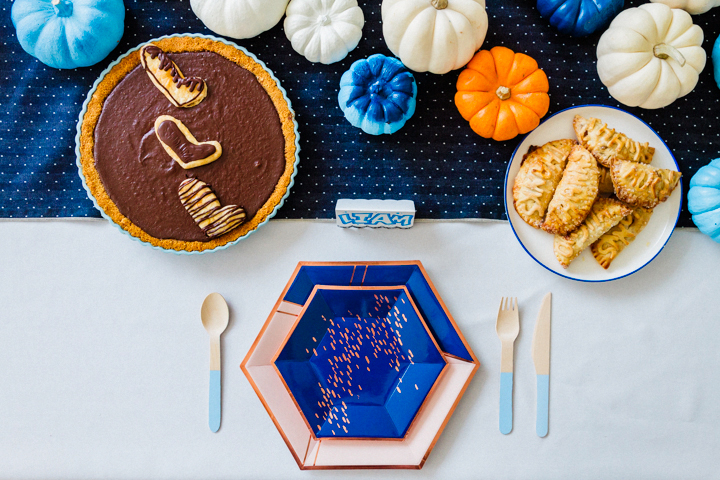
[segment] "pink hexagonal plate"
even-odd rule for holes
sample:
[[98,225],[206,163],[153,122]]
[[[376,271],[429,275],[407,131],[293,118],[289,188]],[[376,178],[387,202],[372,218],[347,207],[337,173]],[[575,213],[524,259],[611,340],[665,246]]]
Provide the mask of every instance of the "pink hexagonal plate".
[[[479,363],[446,308],[419,261],[409,262],[395,262],[299,263],[296,269],[253,345],[240,366],[272,419],[301,469],[368,468],[421,468],[477,369]],[[297,317],[316,285],[406,286],[441,350],[447,366],[437,385],[429,394],[403,440],[351,439],[315,439],[313,435],[274,365],[273,360],[296,322]]]

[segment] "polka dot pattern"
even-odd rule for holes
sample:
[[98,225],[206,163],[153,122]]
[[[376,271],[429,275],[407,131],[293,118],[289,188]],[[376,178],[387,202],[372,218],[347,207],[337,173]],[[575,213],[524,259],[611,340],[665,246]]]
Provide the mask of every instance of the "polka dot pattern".
[[[332,218],[337,198],[414,199],[419,218],[504,218],[503,189],[506,166],[520,138],[499,143],[477,136],[459,114],[453,102],[458,71],[442,75],[415,73],[418,89],[416,113],[398,133],[374,137],[348,124],[336,102],[340,77],[355,60],[377,53],[392,55],[384,44],[379,0],[359,0],[366,20],[360,45],[342,61],[328,66],[310,63],[292,49],[280,25],[252,39],[236,41],[266,63],[286,88],[297,116],[301,140],[301,164],[290,196],[278,213],[277,218]],[[126,30],[120,45],[107,59],[94,67],[65,71],[46,67],[25,53],[18,44],[10,18],[10,2],[0,5],[0,45],[0,79],[5,87],[0,95],[0,217],[98,216],[81,185],[75,165],[74,141],[77,118],[91,84],[109,63],[130,48],[155,37],[178,32],[210,33],[192,13],[188,0],[126,0]],[[595,49],[601,32],[581,40],[556,33],[538,13],[533,1],[489,1],[489,30],[483,49],[501,45],[533,56],[549,76],[551,101],[550,114],[571,106],[594,103],[620,107],[642,118],[665,139],[680,165],[686,190],[690,177],[703,165],[720,156],[720,92],[713,79],[709,53],[720,31],[720,7],[692,19],[704,29],[708,63],[694,92],[658,112],[625,107],[614,101],[597,77]],[[682,226],[693,225],[685,208],[679,221]],[[645,2],[633,0],[626,2],[626,8]]]

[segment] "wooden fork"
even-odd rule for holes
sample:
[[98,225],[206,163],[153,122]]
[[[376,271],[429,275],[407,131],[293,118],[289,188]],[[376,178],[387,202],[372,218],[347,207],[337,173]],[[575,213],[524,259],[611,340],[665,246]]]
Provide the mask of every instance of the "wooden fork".
[[496,324],[496,331],[501,342],[501,372],[499,430],[504,434],[508,434],[512,429],[512,410],[514,342],[519,334],[519,320],[517,298],[502,298]]

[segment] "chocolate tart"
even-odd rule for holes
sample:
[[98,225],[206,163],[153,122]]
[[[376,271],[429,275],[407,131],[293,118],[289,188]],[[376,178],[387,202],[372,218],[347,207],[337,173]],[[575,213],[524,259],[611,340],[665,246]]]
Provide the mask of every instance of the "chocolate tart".
[[[290,103],[278,81],[263,63],[242,48],[220,39],[203,35],[175,35],[148,41],[158,47],[187,75],[205,80],[206,97],[199,103],[189,108],[176,107],[149,76],[141,62],[140,51],[146,44],[136,47],[111,64],[96,82],[84,104],[79,120],[76,141],[77,163],[83,183],[90,197],[103,215],[129,235],[155,247],[180,253],[198,253],[226,247],[246,237],[272,217],[288,195],[297,169],[299,148],[297,126]],[[208,184],[223,206],[238,206],[246,212],[246,222],[220,236],[210,238],[199,226],[180,200],[177,188],[190,177]],[[169,155],[155,131],[155,120],[166,114],[182,122],[200,142],[218,141],[222,146],[222,155],[210,163],[187,169]]]

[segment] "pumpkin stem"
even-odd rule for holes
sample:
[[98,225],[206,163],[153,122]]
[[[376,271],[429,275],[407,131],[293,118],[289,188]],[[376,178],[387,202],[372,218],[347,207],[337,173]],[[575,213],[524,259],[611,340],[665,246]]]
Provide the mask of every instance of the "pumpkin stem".
[[674,47],[667,44],[661,43],[655,45],[653,49],[653,53],[657,58],[664,59],[671,58],[675,60],[681,67],[685,65],[686,61],[685,57]]
[[62,17],[68,17],[72,15],[73,9],[73,3],[69,0],[52,0],[51,3],[57,16]]
[[502,100],[506,100],[510,98],[511,94],[511,90],[507,87],[503,86],[499,86],[495,92],[498,97]]
[[430,4],[435,8],[438,10],[440,10],[444,9],[448,7],[448,0],[430,0]]

